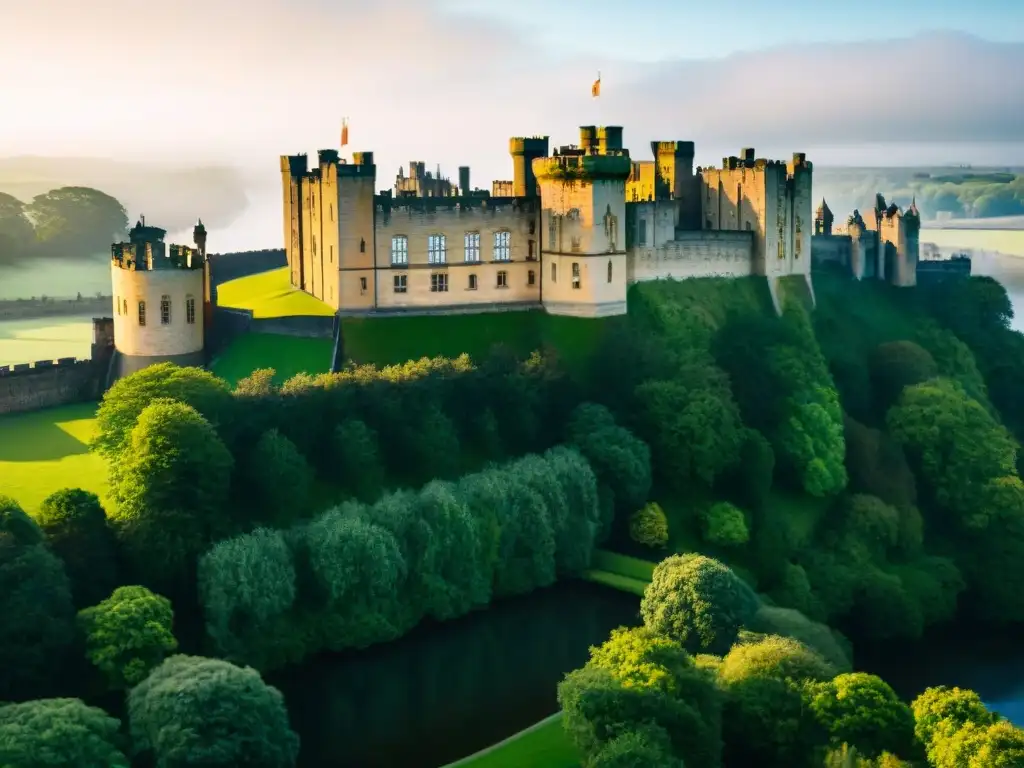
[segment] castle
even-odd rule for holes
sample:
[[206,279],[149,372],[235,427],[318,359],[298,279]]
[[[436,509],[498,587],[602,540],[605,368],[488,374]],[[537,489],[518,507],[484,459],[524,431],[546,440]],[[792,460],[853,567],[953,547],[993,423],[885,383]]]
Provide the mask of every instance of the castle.
[[164,244],[165,230],[148,225],[141,219],[129,232],[129,241],[111,245],[111,264],[113,307],[114,378],[126,375],[157,362],[173,362],[183,366],[204,364],[205,333],[212,311],[208,258],[206,252],[206,230],[200,219],[192,232],[196,249],[181,245]]
[[624,314],[629,283],[662,278],[765,275],[774,297],[778,277],[802,275],[810,288],[812,225],[812,164],[799,152],[786,162],[756,158],[753,148],[723,160],[722,168],[694,168],[694,143],[682,141],[652,142],[653,160],[634,161],[623,144],[623,128],[583,126],[578,143],[549,151],[549,136],[511,138],[513,180],[495,182],[492,193],[469,191],[469,167],[460,168],[458,187],[412,162],[408,177],[400,171],[393,192],[377,193],[373,152],[356,152],[349,163],[335,150],[321,150],[311,170],[306,155],[281,156],[285,244],[292,285],[325,302],[342,315],[405,312],[458,312],[541,307],[551,314],[594,317]]
[[815,262],[820,265],[833,264],[850,273],[857,279],[879,279],[894,285],[906,287],[916,285],[920,258],[920,241],[921,217],[914,201],[905,212],[894,203],[888,205],[883,196],[878,193],[874,208],[864,217],[857,209],[848,217],[845,228],[834,228],[834,215],[823,198],[816,212],[813,246]]

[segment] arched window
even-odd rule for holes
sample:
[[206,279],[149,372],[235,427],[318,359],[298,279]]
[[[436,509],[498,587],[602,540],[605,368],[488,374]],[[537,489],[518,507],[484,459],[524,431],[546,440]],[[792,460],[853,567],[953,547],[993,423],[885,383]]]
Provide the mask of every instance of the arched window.
[[169,295],[162,295],[160,303],[161,323],[163,325],[168,325],[171,321],[171,301]]
[[187,324],[195,324],[195,299],[191,296],[186,296],[186,320]]
[[611,260],[609,260],[607,266],[607,282],[611,284],[613,277],[613,265]]
[[146,301],[138,301],[138,321],[140,326],[146,326]]
[[128,306],[127,299],[123,299],[123,313],[126,317],[128,313]]

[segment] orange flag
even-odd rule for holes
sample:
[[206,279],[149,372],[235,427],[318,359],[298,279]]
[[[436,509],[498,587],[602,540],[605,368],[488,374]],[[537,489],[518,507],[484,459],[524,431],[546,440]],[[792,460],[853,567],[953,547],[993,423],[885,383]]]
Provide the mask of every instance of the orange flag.
[[348,127],[347,118],[344,118],[342,122],[341,137],[341,147],[348,146]]
[[592,97],[596,98],[600,96],[601,88],[601,76],[599,72],[598,77],[594,82],[591,89]]

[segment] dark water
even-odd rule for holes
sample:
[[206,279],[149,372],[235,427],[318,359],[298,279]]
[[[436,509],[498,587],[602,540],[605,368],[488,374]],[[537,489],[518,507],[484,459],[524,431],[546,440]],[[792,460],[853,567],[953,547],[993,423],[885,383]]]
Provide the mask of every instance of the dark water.
[[437,768],[501,740],[557,711],[556,688],[565,673],[586,663],[589,647],[603,642],[614,627],[639,624],[637,597],[584,582],[569,582],[523,597],[497,602],[488,609],[452,622],[421,627],[401,640],[352,653],[324,655],[300,667],[279,672],[268,679],[285,694],[292,724],[302,739],[300,767],[309,768]]
[[904,699],[911,700],[929,686],[955,686],[975,690],[990,709],[997,711],[1019,726],[1024,727],[1024,632],[1020,628],[994,629],[979,627],[975,632],[935,632],[926,637],[924,642],[912,647],[898,644],[889,647],[858,650],[856,661],[857,667],[883,677]]

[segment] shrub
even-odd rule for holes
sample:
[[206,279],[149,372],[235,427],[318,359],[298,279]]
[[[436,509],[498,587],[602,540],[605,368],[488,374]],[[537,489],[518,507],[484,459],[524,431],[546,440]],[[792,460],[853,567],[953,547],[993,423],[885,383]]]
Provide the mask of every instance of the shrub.
[[85,637],[86,655],[90,662],[103,673],[111,687],[115,689],[129,688],[141,682],[152,669],[177,648],[177,641],[172,632],[173,612],[170,601],[141,586],[129,586],[116,589],[108,599],[93,607],[79,611],[78,621]]
[[276,429],[270,429],[262,434],[247,457],[243,474],[245,494],[264,512],[263,517],[269,521],[289,522],[307,513],[314,479],[313,471],[294,443]]
[[861,754],[874,759],[886,752],[908,756],[914,745],[914,717],[909,707],[903,703],[889,685],[876,676],[858,672],[839,675],[829,682],[818,687],[810,702],[812,710],[829,733],[835,746],[845,743],[856,748]]
[[704,537],[709,543],[730,547],[745,544],[749,539],[749,533],[744,512],[728,502],[719,502],[712,505],[705,513],[702,518]]
[[659,504],[655,502],[651,502],[632,514],[630,518],[630,535],[632,540],[644,546],[657,549],[663,549],[667,546],[669,539],[669,530],[667,516]]
[[76,607],[85,607],[94,604],[108,595],[117,583],[117,557],[115,536],[108,525],[106,514],[96,494],[78,489],[64,489],[55,492],[44,500],[35,518],[41,529],[51,550],[62,559],[69,578]]
[[159,768],[231,768],[242,765],[253,768],[294,768],[299,750],[299,738],[290,728],[283,697],[277,689],[266,684],[255,670],[235,666],[225,661],[178,654],[167,659],[129,693],[128,716],[135,754]]
[[120,721],[98,708],[87,705],[79,699],[66,698],[36,700],[17,704],[0,705],[0,765],[39,768],[129,768],[130,763],[120,748]]
[[679,642],[691,653],[702,652],[721,654],[729,649],[741,628],[752,618],[759,605],[758,597],[733,571],[718,561],[701,555],[688,554],[671,556],[657,565],[641,602],[641,615],[646,626]]

